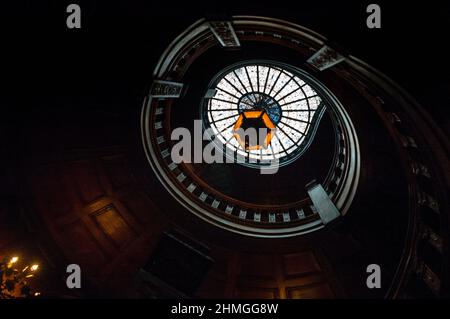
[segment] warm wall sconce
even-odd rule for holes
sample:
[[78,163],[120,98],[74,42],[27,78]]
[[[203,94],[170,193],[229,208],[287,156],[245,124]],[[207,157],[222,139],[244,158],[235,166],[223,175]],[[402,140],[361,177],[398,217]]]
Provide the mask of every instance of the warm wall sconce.
[[33,292],[29,285],[29,279],[33,277],[39,268],[39,264],[27,265],[21,270],[18,269],[19,257],[15,256],[9,258],[5,258],[0,261],[0,299],[29,298],[34,298],[42,294],[39,292]]

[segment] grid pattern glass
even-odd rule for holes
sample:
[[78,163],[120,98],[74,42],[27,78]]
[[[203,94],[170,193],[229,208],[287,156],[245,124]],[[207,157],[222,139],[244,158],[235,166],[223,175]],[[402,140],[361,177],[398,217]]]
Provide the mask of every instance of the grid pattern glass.
[[[206,121],[212,129],[216,137],[229,149],[247,158],[261,160],[281,159],[298,150],[312,126],[312,120],[322,101],[315,90],[296,75],[278,66],[274,66],[258,64],[250,64],[233,69],[219,78],[207,103],[207,117]],[[242,111],[264,108],[276,127],[275,135],[268,147],[257,150],[244,150],[233,136],[233,127]]]

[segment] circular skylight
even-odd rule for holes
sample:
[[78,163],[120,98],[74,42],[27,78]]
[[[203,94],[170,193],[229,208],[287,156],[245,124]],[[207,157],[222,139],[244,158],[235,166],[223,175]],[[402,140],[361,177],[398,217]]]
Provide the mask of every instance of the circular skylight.
[[[233,153],[235,158],[239,155],[245,158],[245,165],[253,166],[276,159],[281,164],[285,164],[294,160],[306,150],[310,143],[324,108],[321,97],[313,87],[314,83],[308,81],[301,70],[282,64],[262,62],[248,62],[235,65],[221,72],[212,82],[205,97],[206,101],[203,107],[203,118],[205,126],[211,128],[216,138],[228,149],[227,153]],[[258,149],[245,149],[236,138],[233,129],[240,115],[245,111],[265,111],[276,128],[274,135],[269,144]]]

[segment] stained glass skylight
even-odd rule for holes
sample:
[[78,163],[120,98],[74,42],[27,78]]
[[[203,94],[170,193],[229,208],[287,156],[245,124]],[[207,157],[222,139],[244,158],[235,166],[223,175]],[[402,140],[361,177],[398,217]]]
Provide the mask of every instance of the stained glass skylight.
[[[303,80],[301,74],[279,65],[264,63],[250,63],[239,65],[221,73],[209,88],[203,113],[205,125],[211,127],[215,136],[224,145],[235,153],[255,162],[277,159],[281,162],[288,159],[292,160],[298,152],[309,145],[308,141],[311,137],[317,121],[317,115],[324,106],[322,99],[314,88],[308,83]],[[233,136],[233,128],[240,114],[250,110],[264,110],[276,126],[275,134],[268,146],[257,150],[245,150]]]

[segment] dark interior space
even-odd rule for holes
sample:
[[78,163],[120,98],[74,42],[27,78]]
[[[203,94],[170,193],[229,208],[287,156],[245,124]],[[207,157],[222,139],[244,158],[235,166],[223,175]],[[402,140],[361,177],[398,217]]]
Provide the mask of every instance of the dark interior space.
[[[65,25],[67,1],[19,1],[2,4],[0,28],[2,37],[2,77],[0,131],[0,257],[17,253],[26,256],[28,263],[39,261],[41,272],[35,282],[45,297],[54,298],[244,298],[308,299],[316,298],[448,298],[448,173],[442,173],[442,163],[448,163],[448,137],[450,133],[449,105],[450,101],[450,53],[445,43],[450,29],[450,4],[377,1],[382,9],[382,29],[368,29],[365,25],[367,1],[301,1],[294,4],[290,1],[163,2],[139,1],[77,1],[82,9],[82,29],[69,31]],[[397,109],[397,98],[370,86],[370,77],[359,77],[361,85],[348,81],[351,72],[340,66],[320,72],[307,70],[333,93],[345,108],[354,125],[361,155],[358,187],[350,207],[338,221],[316,231],[297,236],[264,238],[231,232],[191,213],[189,207],[174,196],[150,166],[142,143],[141,120],[144,99],[151,89],[156,64],[168,45],[198,19],[226,20],[235,15],[265,16],[285,20],[308,28],[326,37],[342,54],[359,58],[385,74],[413,97],[430,117],[427,123],[432,129],[421,135],[421,127],[412,121],[396,121],[394,116],[406,115]],[[307,221],[311,212],[307,184],[313,180],[325,185],[336,198],[330,167],[338,157],[335,116],[326,110],[308,151],[291,164],[281,167],[277,175],[260,175],[257,170],[239,165],[199,164],[187,165],[190,172],[212,189],[238,202],[260,207],[287,206],[294,202],[307,202]],[[189,66],[183,80],[187,93],[171,104],[170,128],[193,126],[191,120],[200,118],[200,102],[211,79],[224,68],[240,60],[259,59],[276,60],[306,69],[311,52],[291,50],[272,43],[243,41],[242,49],[232,51],[215,45]],[[69,263],[80,264],[85,274],[82,289],[65,289],[66,267]],[[366,266],[378,263],[383,270],[381,289],[366,289]],[[440,288],[422,280],[428,270],[439,275]],[[411,132],[418,133],[414,143],[395,138],[394,124],[405,137]],[[405,254],[416,249],[420,262],[411,267]],[[253,225],[239,217],[243,210],[230,213],[238,225]],[[297,215],[297,209],[290,209],[288,216],[276,213],[276,223]],[[443,146],[426,142],[435,135],[445,142]],[[200,207],[214,205],[209,197]],[[152,276],[139,278],[142,269]],[[247,218],[258,213],[256,209],[247,213]],[[425,161],[429,170],[416,164]],[[417,222],[419,233],[411,232]]]

